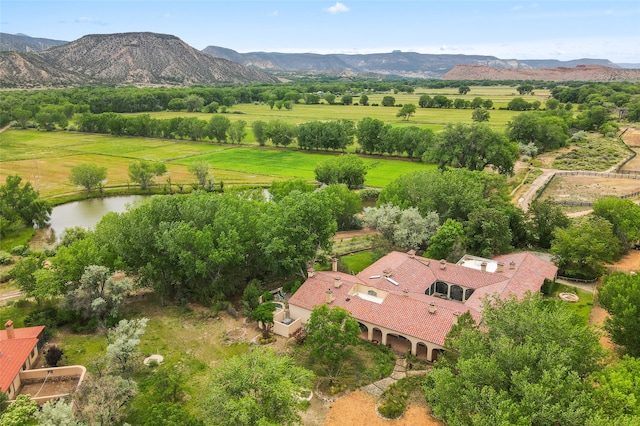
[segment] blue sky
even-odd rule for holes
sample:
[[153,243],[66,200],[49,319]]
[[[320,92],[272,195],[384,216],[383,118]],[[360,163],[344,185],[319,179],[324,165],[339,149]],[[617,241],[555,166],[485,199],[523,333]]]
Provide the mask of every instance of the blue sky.
[[111,1],[89,0],[80,1],[64,0],[0,0],[0,31],[13,34],[22,33],[30,36],[71,41],[88,34],[148,31],[175,35],[199,50],[213,44],[241,52],[258,51],[331,53],[367,53],[397,50],[439,54],[491,55],[503,59],[550,59],[567,60],[585,58],[607,59],[619,63],[640,63],[640,1],[541,0],[533,1],[451,1],[314,0],[282,1],[258,0],[121,0]]

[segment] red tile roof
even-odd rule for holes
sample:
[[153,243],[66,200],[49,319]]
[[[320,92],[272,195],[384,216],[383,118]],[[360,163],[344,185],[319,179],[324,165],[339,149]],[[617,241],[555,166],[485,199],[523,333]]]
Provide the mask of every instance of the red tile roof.
[[[350,311],[354,318],[395,331],[400,334],[443,345],[445,336],[456,322],[458,314],[469,311],[478,322],[481,317],[482,299],[493,293],[505,298],[511,295],[521,298],[529,291],[538,292],[545,278],[553,279],[557,271],[555,266],[529,253],[520,253],[500,256],[492,260],[505,263],[504,272],[485,272],[460,265],[446,263],[443,270],[440,262],[399,252],[391,252],[355,276],[337,272],[319,272],[313,277],[308,279],[290,299],[289,304],[310,310],[326,301],[326,290],[331,289],[333,301],[330,306],[340,306]],[[425,295],[425,291],[437,280],[474,289],[473,295],[464,303]],[[356,283],[388,292],[381,304],[348,293]],[[432,301],[438,306],[436,314],[429,314],[428,307]],[[334,277],[339,277],[343,283],[340,288],[334,288]],[[516,264],[513,270],[509,266],[512,261]]]
[[45,327],[43,326],[36,326],[36,327],[14,328],[14,338],[9,339],[5,330],[0,330],[0,392],[6,392],[25,362],[29,357],[34,348],[38,343],[39,337]]

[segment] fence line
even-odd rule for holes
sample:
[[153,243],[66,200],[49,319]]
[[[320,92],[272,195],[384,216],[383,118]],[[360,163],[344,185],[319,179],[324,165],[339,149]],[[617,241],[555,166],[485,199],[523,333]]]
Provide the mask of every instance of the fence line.
[[596,282],[600,279],[598,278],[597,278],[589,280],[574,278],[561,276],[557,276],[558,280],[559,279],[576,282],[588,283],[591,284]]
[[611,173],[588,171],[557,171],[554,175],[565,176],[580,176],[601,177],[608,178],[631,179],[640,179],[640,173],[633,174],[617,173]]

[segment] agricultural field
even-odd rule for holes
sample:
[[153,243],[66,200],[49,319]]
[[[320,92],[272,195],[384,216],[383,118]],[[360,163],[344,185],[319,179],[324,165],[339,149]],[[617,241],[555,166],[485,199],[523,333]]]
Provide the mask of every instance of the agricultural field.
[[[255,145],[234,145],[197,142],[100,135],[69,132],[42,132],[34,130],[9,130],[0,134],[0,148],[2,155],[0,162],[0,180],[4,181],[7,175],[17,174],[31,182],[43,197],[47,198],[81,191],[69,181],[71,167],[86,163],[95,163],[107,168],[107,181],[104,189],[127,189],[135,186],[129,182],[128,167],[130,161],[140,159],[165,162],[169,172],[155,181],[165,186],[169,177],[173,185],[189,185],[196,180],[188,170],[188,166],[196,161],[205,160],[211,165],[211,171],[217,182],[223,181],[225,185],[239,185],[268,186],[275,179],[300,178],[314,181],[314,168],[321,162],[337,154],[300,151],[293,149],[260,148]],[[369,168],[365,182],[366,186],[383,187],[402,174],[435,166],[404,159],[381,157],[369,157],[364,159]]]

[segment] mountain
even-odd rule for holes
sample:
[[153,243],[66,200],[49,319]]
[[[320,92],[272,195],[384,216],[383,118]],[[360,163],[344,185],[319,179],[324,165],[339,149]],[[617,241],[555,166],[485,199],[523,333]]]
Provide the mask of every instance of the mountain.
[[[176,85],[207,84],[223,82],[234,83],[259,82],[279,82],[277,78],[258,70],[248,68],[224,59],[211,57],[188,45],[175,36],[152,33],[118,33],[112,34],[87,35],[75,41],[37,53],[6,55],[0,67],[0,87],[30,87],[58,85],[78,85],[78,78],[85,79],[84,83],[124,85]],[[67,74],[70,79],[66,82],[59,79],[50,80],[54,69],[59,76]],[[8,70],[12,70],[10,80],[1,77],[9,74]]]
[[42,38],[35,38],[22,34],[9,34],[0,32],[0,51],[13,51],[26,53],[29,52],[36,52],[45,50],[49,48],[62,45],[68,43],[67,41],[54,40]]
[[86,84],[92,81],[90,77],[82,75],[66,70],[62,70],[46,61],[45,59],[38,55],[33,53],[24,53],[7,51],[5,52],[0,52],[0,88],[24,88],[48,86],[60,87],[65,86]]
[[630,69],[612,68],[599,65],[579,65],[571,68],[567,67],[532,69],[525,70],[521,69],[498,69],[490,67],[473,65],[458,65],[452,70],[446,73],[442,78],[446,80],[531,80],[565,82],[568,81],[590,81],[594,82],[623,81],[640,81],[640,69]]
[[604,59],[581,59],[572,61],[499,59],[493,56],[437,54],[425,54],[410,52],[394,51],[390,53],[362,54],[324,54],[259,52],[239,53],[230,49],[213,46],[209,46],[202,51],[215,57],[228,59],[246,66],[270,72],[319,72],[341,70],[345,73],[373,73],[381,75],[390,75],[419,78],[440,78],[459,65],[478,65],[501,69],[531,69],[555,67],[573,67],[579,65],[600,65],[618,69],[616,64]]

